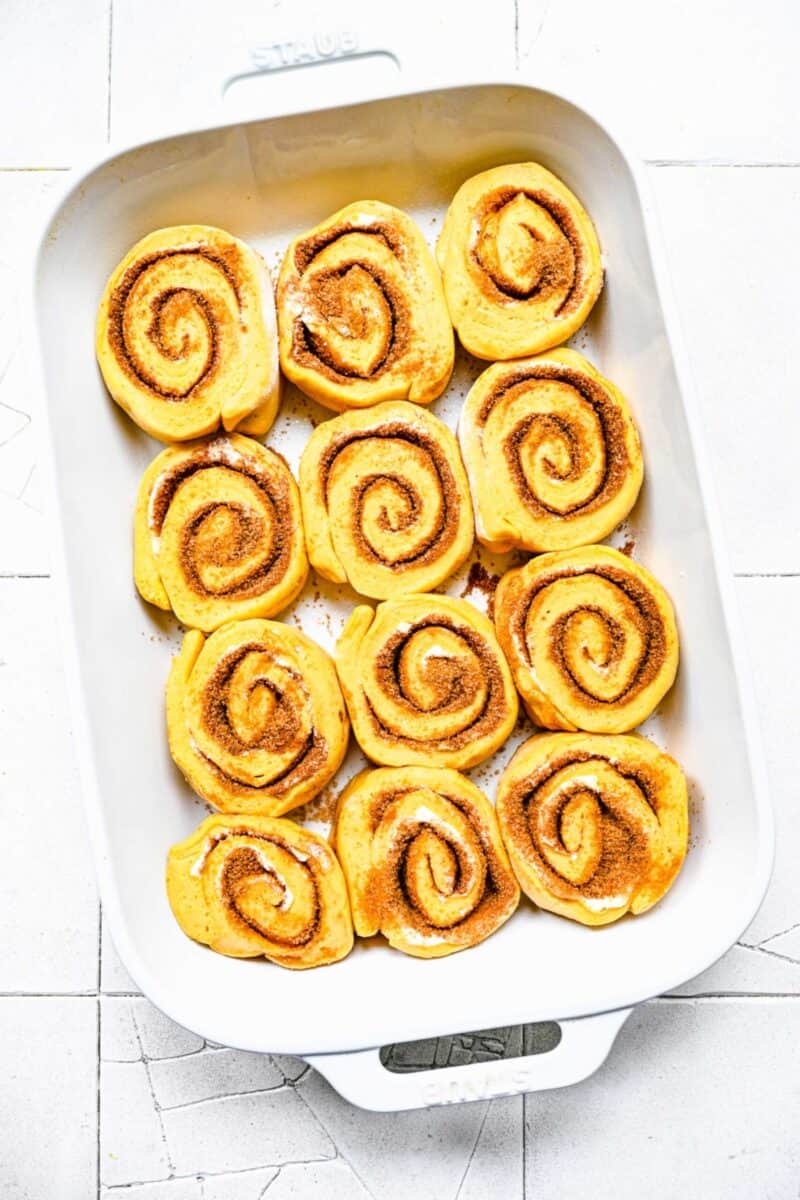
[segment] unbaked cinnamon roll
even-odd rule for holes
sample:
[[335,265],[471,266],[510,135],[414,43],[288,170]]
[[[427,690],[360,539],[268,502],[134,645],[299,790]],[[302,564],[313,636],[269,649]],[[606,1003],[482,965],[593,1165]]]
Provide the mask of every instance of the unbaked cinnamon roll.
[[464,776],[453,770],[417,766],[378,769],[361,773],[348,785],[339,800],[333,839],[348,885],[355,932],[366,938],[381,932],[393,947],[413,956],[427,958],[443,956],[482,942],[511,916],[519,902],[519,890],[501,839],[494,810],[482,792]]
[[345,957],[353,946],[353,933],[345,880],[333,850],[321,837],[288,820],[265,816],[217,815],[206,818],[194,833],[170,849],[166,871],[167,894],[174,916],[186,935],[219,953],[238,958],[264,957],[283,967],[302,969],[333,963]]
[[177,765],[197,794],[224,812],[278,816],[316,796],[337,771],[347,748],[349,726],[333,662],[314,641],[296,628],[277,622],[256,619],[229,623],[206,638],[197,629],[187,632],[180,652],[173,660],[167,687],[167,720],[170,750]]
[[626,402],[620,391],[579,354],[562,348],[541,356],[489,367],[473,384],[459,420],[459,439],[469,478],[475,510],[477,539],[497,553],[517,548],[529,551],[562,550],[601,541],[629,514],[637,498],[644,473],[638,435]]
[[419,229],[404,212],[376,200],[352,203],[289,244],[278,284],[278,312],[281,366],[286,376],[311,398],[336,411],[364,407],[386,400],[406,400],[427,405],[442,393],[452,374],[454,358],[453,335],[438,270]]
[[540,907],[591,926],[614,922],[626,913],[639,914],[653,906],[669,890],[685,858],[688,836],[688,804],[685,778],[675,761],[642,736],[613,736],[557,733],[535,736],[521,746],[502,775],[497,791],[497,816],[512,866],[524,892]]
[[357,741],[368,758],[383,765],[434,765],[465,769],[482,761],[504,743],[514,726],[518,712],[517,697],[510,672],[488,619],[468,602],[439,595],[414,595],[380,604],[376,609],[361,605],[354,610],[338,642],[336,659],[338,673]]
[[298,489],[288,467],[279,455],[259,443],[237,435],[220,436],[162,450],[144,474],[139,491],[135,515],[134,570],[137,587],[144,600],[173,613],[183,623],[209,632],[231,619],[274,616],[294,600],[303,587],[308,573]]
[[460,566],[470,553],[473,540],[473,520],[467,480],[455,437],[442,421],[416,406],[403,402],[388,402],[362,412],[348,412],[317,426],[302,455],[299,476],[308,556],[316,570],[335,583],[349,582],[360,594],[380,599],[433,588]]
[[274,421],[280,399],[276,318],[272,286],[264,263],[254,249],[222,230],[197,224],[160,229],[139,241],[114,270],[105,288],[98,312],[96,331],[97,358],[110,395],[144,431],[165,442],[184,441],[222,429],[264,435]]
[[487,360],[507,360],[538,353],[566,341],[586,320],[602,288],[603,276],[600,248],[591,220],[575,196],[560,179],[538,164],[530,162],[497,167],[474,176],[461,185],[448,210],[436,250],[450,315],[462,344],[470,353]]
[[601,545],[541,555],[502,577],[495,596],[495,621],[498,635],[531,721],[546,728],[614,733],[633,729],[650,715],[675,681],[679,654],[678,634],[672,605],[664,589],[647,570],[618,551]]

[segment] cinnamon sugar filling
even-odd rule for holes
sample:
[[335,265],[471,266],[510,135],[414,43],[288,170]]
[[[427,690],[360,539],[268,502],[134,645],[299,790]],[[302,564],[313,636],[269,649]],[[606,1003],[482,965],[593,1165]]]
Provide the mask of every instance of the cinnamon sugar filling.
[[[365,499],[370,487],[379,482],[390,482],[408,501],[408,512],[403,521],[402,528],[412,526],[425,501],[410,482],[395,475],[383,475],[377,472],[361,480],[352,497],[354,522],[353,537],[363,557],[397,572],[434,561],[452,545],[458,531],[460,499],[453,474],[445,453],[432,438],[402,422],[393,421],[376,428],[348,433],[333,440],[321,456],[320,469],[324,499],[328,507],[328,482],[336,459],[341,452],[354,443],[366,442],[383,437],[405,441],[422,449],[429,458],[437,478],[441,508],[439,521],[427,541],[407,555],[390,561],[384,558],[364,537],[361,518]],[[385,528],[392,528],[384,514]]]
[[575,310],[581,302],[581,291],[585,282],[586,270],[583,241],[568,205],[549,192],[524,188],[508,187],[499,189],[485,196],[475,209],[475,218],[481,230],[489,218],[518,196],[523,195],[544,210],[556,224],[567,244],[542,241],[534,231],[530,230],[532,241],[536,243],[538,279],[533,288],[523,290],[498,277],[492,266],[480,252],[480,242],[468,252],[482,290],[497,302],[524,302],[534,299],[543,299],[566,288],[566,295],[554,311],[555,316],[565,315]]
[[[159,535],[174,495],[182,482],[199,471],[215,468],[232,470],[249,478],[261,492],[272,516],[273,539],[270,554],[254,565],[247,578],[215,591],[218,596],[248,598],[269,590],[283,577],[290,563],[292,544],[285,517],[290,508],[287,482],[278,475],[272,478],[241,455],[235,467],[199,448],[172,469],[158,484],[151,497],[149,525],[153,533]],[[186,585],[197,595],[204,596],[209,594],[199,576],[194,544],[197,532],[210,514],[224,508],[235,517],[233,533],[215,545],[215,559],[219,564],[234,567],[264,549],[265,522],[263,516],[236,503],[211,501],[195,512],[182,531],[179,558]]]
[[[178,297],[196,306],[202,314],[209,333],[210,349],[202,372],[185,391],[163,388],[138,360],[128,343],[131,316],[128,306],[130,293],[140,276],[156,263],[180,255],[195,255],[204,259],[220,270],[230,285],[241,310],[241,292],[235,268],[240,265],[234,249],[217,253],[203,247],[178,248],[154,252],[130,265],[110,297],[108,313],[108,340],[119,366],[128,377],[166,401],[184,401],[215,372],[219,362],[219,350],[216,326],[211,308],[205,296],[190,286],[168,288],[151,302],[151,323],[146,331],[161,355],[176,360],[181,356],[166,345],[162,331],[162,317],[164,308]],[[235,255],[235,266],[228,262]]]
[[[452,886],[447,894],[455,895],[467,891],[466,851],[456,840],[446,837],[440,826],[421,821],[394,841],[391,856],[383,863],[372,867],[365,891],[366,905],[373,923],[380,928],[388,914],[399,916],[403,925],[425,936],[434,936],[445,932],[449,941],[464,941],[467,945],[481,940],[496,928],[498,917],[504,913],[516,889],[508,871],[503,869],[490,838],[469,803],[461,797],[445,793],[438,793],[465,816],[476,836],[486,865],[484,888],[470,913],[448,924],[435,924],[429,920],[409,884],[407,861],[411,845],[424,829],[445,842],[453,858],[454,872]],[[386,809],[392,801],[405,794],[401,789],[379,795],[372,801],[370,834],[374,834]]]
[[[530,664],[530,656],[525,635],[525,628],[530,608],[539,591],[559,580],[591,574],[610,581],[620,588],[633,603],[641,620],[640,630],[644,643],[643,652],[627,686],[622,689],[613,703],[618,703],[647,688],[662,668],[667,654],[667,642],[661,613],[657,604],[648,590],[635,578],[611,566],[556,571],[538,580],[528,588],[515,607],[510,620],[511,632],[517,646],[524,647],[526,661]],[[579,606],[553,624],[552,653],[565,677],[571,684],[583,703],[599,707],[606,705],[609,701],[599,699],[578,683],[564,654],[563,637],[567,622],[579,613],[591,611],[605,623],[612,648],[611,665],[620,655],[625,636],[623,628],[598,606]]]
[[[346,286],[347,273],[355,266],[368,273],[380,291],[387,308],[388,318],[385,352],[368,373],[359,373],[333,357],[323,339],[315,336],[304,320],[302,313],[295,317],[292,329],[292,356],[302,366],[316,371],[335,382],[377,378],[386,372],[408,353],[411,341],[410,311],[403,291],[391,277],[373,264],[354,259],[315,274],[310,302],[322,319],[333,324],[341,315],[340,289]],[[401,263],[406,257],[403,241],[395,235],[387,223],[377,222],[367,226],[339,225],[306,238],[295,247],[294,260],[300,279],[300,288],[309,287],[308,272],[318,254],[340,238],[356,233],[380,239]]]
[[510,430],[504,445],[504,455],[517,491],[531,511],[538,515],[548,514],[562,520],[590,514],[609,502],[621,489],[631,466],[625,435],[625,424],[616,405],[598,382],[569,368],[553,366],[537,366],[518,371],[505,377],[483,401],[476,420],[481,428],[485,425],[494,408],[510,390],[527,382],[539,380],[563,382],[573,388],[581,399],[591,405],[601,426],[605,469],[597,487],[591,496],[564,510],[551,508],[532,492],[520,462],[520,449],[532,428],[539,427],[543,436],[552,431],[558,434],[570,447],[571,470],[566,474],[551,470],[552,477],[565,480],[579,478],[581,471],[580,464],[583,453],[596,454],[596,447],[582,447],[568,421],[558,415],[534,413]]
[[[207,683],[202,697],[201,720],[216,744],[231,754],[241,754],[253,749],[265,749],[277,754],[291,750],[298,737],[300,726],[299,714],[294,707],[286,703],[280,690],[269,680],[259,679],[254,686],[266,686],[272,693],[276,702],[269,722],[260,738],[251,742],[244,742],[235,733],[228,716],[228,688],[231,677],[238,666],[249,653],[262,653],[266,648],[258,643],[251,643],[240,647],[221,661]],[[313,776],[325,767],[327,755],[327,743],[315,727],[309,736],[298,743],[291,760],[283,770],[257,788],[229,775],[196,746],[195,751],[215,774],[231,789],[244,796],[265,789],[279,797],[302,780]],[[298,672],[289,669],[288,674],[303,685],[303,680]],[[310,698],[303,688],[310,706]]]
[[[596,793],[592,792],[600,807],[601,858],[589,880],[576,885],[564,879],[548,862],[546,840],[561,844],[560,824],[564,807],[583,789],[577,784],[563,792],[557,811],[550,813],[540,837],[536,822],[537,796],[540,788],[565,767],[602,757],[596,753],[573,751],[545,764],[529,777],[518,782],[506,796],[506,825],[512,842],[528,861],[534,862],[547,888],[555,896],[568,900],[577,894],[588,900],[601,900],[626,895],[648,870],[649,860],[645,835],[641,830],[616,818]],[[657,817],[656,784],[645,772],[625,771],[615,762],[613,767],[621,777],[635,786]]]
[[[407,707],[412,722],[415,715],[430,712],[415,702],[409,682],[404,678],[400,659],[406,640],[422,629],[440,626],[459,635],[463,639],[478,661],[465,666],[451,657],[431,660],[428,666],[428,683],[433,685],[442,697],[434,711],[458,713],[464,703],[468,703],[481,683],[486,687],[486,700],[482,709],[469,724],[435,743],[438,748],[452,750],[459,749],[475,738],[485,736],[500,725],[508,713],[501,673],[495,655],[488,649],[478,633],[465,626],[454,625],[434,615],[429,619],[414,623],[409,630],[393,634],[382,647],[376,661],[376,673],[382,689],[388,696]],[[391,728],[383,722],[366,695],[364,701],[374,727],[381,737],[411,746],[421,744],[414,737]]]
[[[257,935],[275,944],[290,947],[300,947],[308,944],[317,933],[321,919],[319,890],[316,883],[313,870],[309,871],[314,895],[314,906],[308,921],[301,931],[293,937],[282,937],[279,931],[265,929],[243,914],[236,904],[235,893],[237,886],[259,876],[270,876],[278,882],[274,873],[264,866],[253,849],[249,847],[237,847],[227,857],[219,875],[219,889],[222,901],[228,910],[236,919]],[[269,837],[248,829],[230,831],[226,836],[242,836],[278,845],[290,853],[294,853],[292,846],[275,835]]]

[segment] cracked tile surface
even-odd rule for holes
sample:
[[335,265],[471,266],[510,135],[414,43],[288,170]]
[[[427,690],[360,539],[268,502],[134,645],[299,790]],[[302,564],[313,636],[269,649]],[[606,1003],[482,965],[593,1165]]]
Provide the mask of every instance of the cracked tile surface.
[[795,1131],[800,1104],[800,1046],[797,1039],[798,1006],[795,1000],[653,1002],[635,1012],[620,1034],[611,1059],[591,1078],[573,1087],[525,1098],[528,1197],[570,1197],[582,1194],[590,1180],[590,1195],[598,1200],[639,1200],[643,1192],[660,1197],[712,1197],[722,1200],[789,1199],[797,1194],[800,1148]]

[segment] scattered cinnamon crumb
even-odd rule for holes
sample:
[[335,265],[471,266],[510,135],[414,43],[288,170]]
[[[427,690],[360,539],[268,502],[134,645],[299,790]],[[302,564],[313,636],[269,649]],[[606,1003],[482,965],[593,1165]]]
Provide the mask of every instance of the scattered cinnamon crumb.
[[460,594],[462,599],[477,591],[484,595],[487,601],[487,614],[491,620],[494,616],[494,600],[495,592],[500,580],[500,576],[489,572],[479,561],[471,563],[465,587]]
[[335,815],[338,798],[336,787],[327,787],[317,796],[308,801],[293,812],[290,816],[299,821],[315,821],[323,823],[332,823]]

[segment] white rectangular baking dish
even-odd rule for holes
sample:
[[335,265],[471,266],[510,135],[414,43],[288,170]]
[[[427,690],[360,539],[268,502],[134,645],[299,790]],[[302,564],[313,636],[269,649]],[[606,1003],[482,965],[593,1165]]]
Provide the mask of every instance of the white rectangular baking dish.
[[[753,917],[766,888],[771,863],[772,829],[750,694],[743,684],[731,629],[731,600],[685,368],[679,364],[654,254],[652,218],[635,166],[597,121],[559,96],[510,82],[415,91],[398,75],[390,98],[224,125],[116,152],[72,182],[42,236],[34,283],[34,309],[55,489],[51,506],[57,518],[56,571],[61,582],[76,739],[105,915],[122,959],[145,993],[174,1020],[222,1044],[306,1056],[350,1099],[373,1108],[399,1108],[563,1085],[583,1077],[601,1063],[632,1006],[701,972],[726,950]],[[169,760],[161,699],[171,652],[180,641],[175,621],[139,601],[131,577],[131,519],[139,476],[158,448],[109,402],[93,358],[93,323],[98,297],[110,269],[141,235],[164,224],[199,222],[220,225],[258,247],[273,268],[290,237],[351,200],[375,196],[409,210],[433,242],[449,199],[464,177],[492,165],[531,158],[545,163],[576,191],[597,224],[606,259],[607,286],[590,322],[573,341],[628,395],[643,437],[647,478],[642,498],[621,534],[670,590],[679,616],[683,659],[677,685],[645,730],[680,760],[691,782],[693,835],[685,868],[667,898],[647,915],[596,931],[534,910],[528,903],[493,938],[468,952],[433,961],[416,961],[386,947],[358,946],[346,960],[323,970],[294,973],[260,962],[225,959],[186,939],[170,914],[163,885],[164,854],[205,815]],[[549,1019],[561,1022],[562,1040],[549,1054],[399,1076],[385,1071],[374,1048],[388,1042]],[[355,595],[326,585],[320,601],[309,587],[296,608],[306,629],[330,649]],[[289,389],[269,441],[295,465],[312,424],[327,415]],[[451,390],[433,409],[454,427],[463,395],[480,366],[461,357]],[[506,755],[471,774],[490,793]],[[464,592],[466,569],[449,590]],[[353,753],[338,779],[357,769]]]

